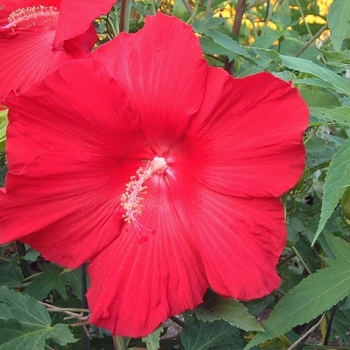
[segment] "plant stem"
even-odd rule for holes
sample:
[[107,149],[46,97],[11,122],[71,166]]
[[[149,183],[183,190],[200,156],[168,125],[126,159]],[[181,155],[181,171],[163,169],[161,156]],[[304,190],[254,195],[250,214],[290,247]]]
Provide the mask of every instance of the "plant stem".
[[245,0],[238,0],[238,2],[236,8],[236,12],[233,26],[232,31],[237,37],[239,36],[242,23],[243,16],[247,6]]
[[193,12],[191,7],[189,3],[185,0],[182,0],[182,1],[186,8],[189,12],[191,15],[192,13]]
[[310,276],[312,273],[311,271],[299,253],[295,247],[296,246],[292,246],[291,248],[292,250],[299,259],[304,267]]
[[129,32],[130,17],[131,9],[131,5],[132,1],[130,0],[121,0],[120,22],[119,32]]
[[126,350],[126,346],[125,342],[124,337],[118,336],[114,336],[113,338],[114,350]]
[[295,57],[297,57],[305,50],[321,35],[323,31],[327,29],[328,25],[327,23],[323,25],[318,32],[307,41],[299,50],[295,55]]
[[[235,17],[232,29],[233,34],[235,34],[238,38],[240,33],[240,32],[244,13],[247,7],[246,0],[238,0],[238,2],[235,11]],[[228,62],[225,66],[226,71],[230,74],[233,75],[234,71],[234,60],[230,61],[232,62]]]
[[324,313],[317,323],[313,326],[294,343],[286,350],[291,350],[295,348],[297,346],[315,330],[321,323],[323,319],[324,315]]
[[309,27],[307,21],[306,23],[306,18],[300,5],[300,4],[299,0],[296,0],[297,5],[300,11],[301,15],[303,19],[303,21],[305,25],[310,36],[312,37],[313,35]]
[[210,16],[211,12],[212,0],[207,0],[205,15],[206,18]]

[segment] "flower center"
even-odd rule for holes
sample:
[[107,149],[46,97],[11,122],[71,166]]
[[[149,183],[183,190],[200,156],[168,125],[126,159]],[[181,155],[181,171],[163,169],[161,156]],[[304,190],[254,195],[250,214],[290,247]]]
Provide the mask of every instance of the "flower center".
[[52,29],[56,27],[58,19],[59,13],[57,8],[53,6],[46,7],[41,5],[39,6],[34,6],[25,8],[21,8],[14,11],[10,14],[8,18],[9,26],[13,28],[17,26],[28,28],[34,26],[46,26]]
[[160,174],[165,172],[167,165],[164,158],[159,157],[155,157],[152,161],[148,163],[146,167],[140,167],[136,172],[136,176],[131,176],[130,182],[126,184],[126,191],[121,197],[121,205],[125,212],[122,216],[124,220],[127,224],[134,224],[134,226],[138,235],[140,243],[146,242],[148,239],[144,232],[155,234],[155,230],[151,230],[140,223],[137,218],[142,212],[142,206],[143,196],[146,192],[147,186],[143,183],[156,173]]

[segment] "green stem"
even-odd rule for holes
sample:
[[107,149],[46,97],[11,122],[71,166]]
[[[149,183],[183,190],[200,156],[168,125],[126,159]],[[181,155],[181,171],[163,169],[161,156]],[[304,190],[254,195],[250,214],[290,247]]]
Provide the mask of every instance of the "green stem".
[[155,0],[152,0],[151,2],[151,6],[150,10],[152,15],[156,15],[157,11],[156,10],[155,4]]
[[37,273],[27,277],[23,279],[22,280],[23,283],[28,282],[35,278],[36,277],[40,276],[43,272],[39,272],[41,273]]
[[190,14],[192,14],[192,10],[190,5],[186,0],[182,0],[183,3],[186,8]]
[[327,23],[323,25],[318,32],[307,41],[299,50],[295,55],[295,57],[297,57],[306,49],[323,33],[323,31],[327,29],[328,25]]
[[126,345],[124,337],[118,336],[114,336],[113,339],[114,346],[114,350],[126,350]]
[[299,9],[304,22],[308,32],[311,37],[313,36],[313,35],[309,27],[307,21],[306,23],[306,18],[300,5],[300,4],[299,0],[296,0],[297,5]]
[[119,32],[129,32],[130,17],[132,0],[121,0],[120,23],[119,21]]
[[198,11],[199,5],[199,1],[197,0],[195,4],[195,7],[190,17],[187,21],[186,23],[188,24],[192,22],[194,19]]
[[207,18],[210,16],[211,12],[212,0],[207,0],[205,15],[206,19]]
[[312,274],[311,270],[309,268],[302,257],[301,256],[295,247],[296,246],[292,246],[291,248],[292,250],[299,259],[304,267],[310,276]]

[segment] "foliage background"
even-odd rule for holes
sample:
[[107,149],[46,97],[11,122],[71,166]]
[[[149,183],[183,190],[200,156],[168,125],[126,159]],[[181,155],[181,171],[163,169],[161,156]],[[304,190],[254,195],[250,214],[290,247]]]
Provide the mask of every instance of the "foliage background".
[[[261,71],[268,71],[285,80],[291,80],[300,91],[310,109],[310,125],[305,134],[305,143],[307,150],[307,167],[302,178],[295,188],[283,196],[289,236],[287,246],[278,267],[283,283],[275,293],[262,299],[243,304],[230,299],[225,300],[212,293],[207,294],[204,304],[193,311],[174,317],[145,339],[126,339],[110,336],[109,332],[88,325],[88,311],[84,297],[87,285],[85,267],[77,270],[66,270],[42,259],[39,253],[18,242],[0,247],[0,350],[55,349],[182,349],[186,350],[275,349],[350,349],[350,245],[349,240],[350,208],[350,50],[350,0],[242,0],[164,1],[141,0],[130,3],[127,25],[132,33],[142,27],[145,15],[160,11],[174,15],[191,24],[198,36],[205,56],[211,65],[220,66],[238,78]],[[99,45],[118,34],[121,16],[125,15],[120,8],[129,1],[120,1],[107,16],[102,16],[94,22],[99,34]],[[0,185],[4,184],[6,170],[5,151],[6,109],[0,112]]]

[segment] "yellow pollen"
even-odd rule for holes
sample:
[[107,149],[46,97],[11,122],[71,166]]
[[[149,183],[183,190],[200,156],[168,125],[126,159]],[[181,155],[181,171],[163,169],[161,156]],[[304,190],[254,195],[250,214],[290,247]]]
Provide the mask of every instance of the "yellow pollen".
[[125,193],[121,197],[121,205],[125,212],[122,217],[127,224],[133,223],[139,236],[140,243],[147,241],[147,237],[141,233],[145,230],[150,232],[153,234],[156,232],[145,227],[139,222],[137,218],[142,212],[142,203],[143,199],[142,195],[146,194],[147,186],[143,184],[155,173],[162,173],[166,170],[167,166],[164,158],[156,157],[145,167],[140,167],[136,172],[136,176],[131,176],[130,182],[126,184],[126,189]]

